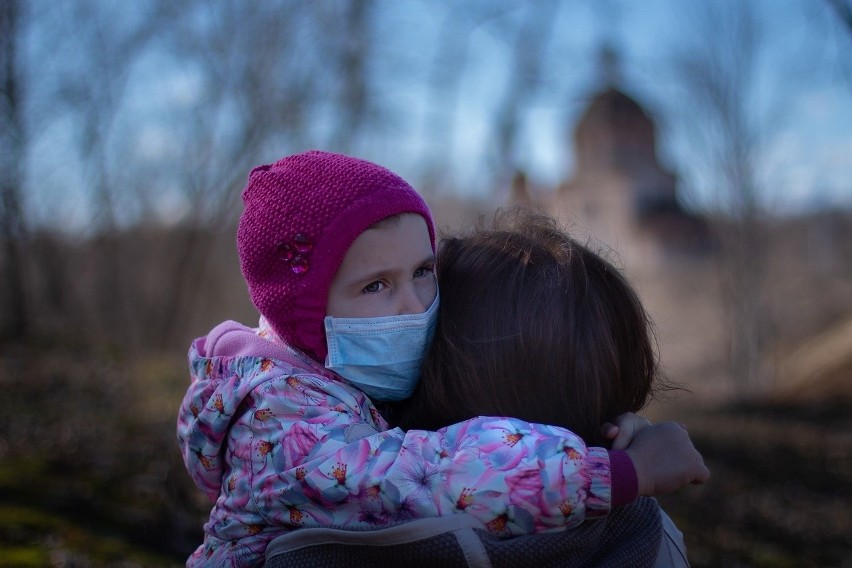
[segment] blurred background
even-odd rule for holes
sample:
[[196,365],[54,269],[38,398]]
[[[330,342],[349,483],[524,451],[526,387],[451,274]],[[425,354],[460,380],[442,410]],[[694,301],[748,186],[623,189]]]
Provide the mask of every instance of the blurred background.
[[102,0],[3,0],[0,5],[0,396],[0,566],[177,566],[199,542],[208,507],[183,470],[174,433],[177,408],[189,379],[184,360],[190,341],[226,318],[255,323],[235,254],[235,230],[242,188],[250,168],[311,147],[353,154],[387,166],[411,182],[427,199],[444,234],[469,226],[502,207],[520,204],[545,210],[615,261],[636,285],[655,322],[664,372],[684,388],[649,406],[649,417],[684,421],[714,474],[711,481],[660,500],[685,535],[692,566],[852,566],[852,0],[645,0],[432,1],[148,0],[128,4]]

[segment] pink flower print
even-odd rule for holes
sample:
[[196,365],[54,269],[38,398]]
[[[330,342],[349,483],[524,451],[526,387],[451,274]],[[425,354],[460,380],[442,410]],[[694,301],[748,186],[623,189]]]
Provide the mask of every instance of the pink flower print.
[[462,492],[456,502],[456,508],[463,511],[469,507],[473,502],[473,488],[463,488]]
[[348,445],[339,451],[320,468],[314,470],[308,474],[308,483],[315,486],[322,492],[324,497],[334,503],[338,503],[344,500],[348,500],[359,493],[365,487],[376,480],[365,477],[365,470],[370,462],[369,458],[371,449],[369,443],[363,439]]
[[268,420],[274,416],[274,415],[269,408],[264,408],[262,409],[258,409],[254,414],[255,419],[262,422]]
[[358,516],[358,521],[372,525],[385,525],[389,522],[389,517],[387,513],[381,511],[361,510]]
[[212,471],[216,467],[215,462],[215,458],[211,456],[205,456],[201,450],[193,450],[196,456],[204,469],[208,471]]
[[509,519],[508,515],[504,512],[485,524],[486,528],[493,533],[500,534],[506,532],[507,526]]
[[430,509],[431,515],[423,514],[417,514],[424,509],[423,503],[419,502],[414,495],[400,495],[401,499],[397,508],[396,517],[399,520],[410,519],[428,516],[437,516],[437,509]]
[[300,465],[311,456],[311,452],[315,451],[321,445],[321,441],[318,437],[314,429],[300,422],[296,422],[291,427],[287,434],[281,442],[283,446],[283,450],[289,462],[292,466],[296,466]]
[[524,436],[524,434],[519,432],[509,433],[504,434],[504,440],[507,445],[511,447],[515,446]]
[[246,532],[248,536],[253,536],[259,534],[263,529],[263,525],[254,524],[246,525]]
[[213,408],[218,412],[220,416],[230,416],[225,411],[225,406],[222,394],[216,394],[214,398],[213,404]]
[[367,487],[364,491],[362,497],[366,499],[374,500],[379,498],[381,493],[381,489],[379,484],[375,484]]
[[273,361],[267,358],[265,358],[261,360],[260,364],[260,368],[261,372],[266,372],[273,368],[275,366],[274,365]]
[[489,466],[500,471],[510,471],[517,467],[522,460],[527,457],[527,444],[521,442],[525,436],[522,432],[505,431],[500,434],[499,439],[494,437],[497,432],[490,432],[488,438],[480,444],[481,449],[487,455],[489,462]]
[[290,375],[285,380],[286,385],[302,396],[302,402],[307,406],[320,405],[324,403],[326,398],[321,388],[322,382],[313,380],[307,377],[298,377]]
[[582,458],[581,454],[574,448],[566,445],[563,449],[563,451],[568,459],[575,463],[581,460]]
[[264,458],[270,453],[271,453],[274,448],[273,443],[268,441],[261,441],[257,443],[257,450],[260,457]]
[[434,487],[442,482],[442,478],[436,466],[421,460],[412,460],[401,465],[400,470],[402,479],[395,482],[396,483],[401,495],[416,497],[418,501],[432,501],[434,497],[433,493]]
[[[377,431],[385,431],[391,428],[386,421],[368,399],[364,398],[358,402],[362,413],[361,414],[365,416],[365,421]],[[364,412],[365,407],[369,413],[369,420]]]
[[544,490],[544,485],[540,471],[536,469],[525,469],[506,476],[505,480],[507,487],[509,499],[509,503],[514,506],[528,511],[534,515],[540,514],[540,509],[542,494]]
[[[381,487],[377,484],[372,484],[363,489],[356,497],[359,508],[359,513],[358,517],[361,522],[365,522],[371,525],[377,525],[386,524],[389,519],[389,515],[384,506],[384,502]],[[393,502],[388,510],[396,510],[397,503]]]
[[297,507],[288,505],[287,508],[289,512],[290,518],[290,523],[294,525],[298,525],[302,524],[303,520],[303,513]]
[[346,482],[346,477],[347,465],[339,462],[332,468],[331,475],[336,479],[338,484],[345,486]]
[[250,480],[250,472],[236,472],[229,477],[226,482],[226,489],[223,493],[229,500],[232,507],[241,509],[247,506],[254,496],[249,486]]

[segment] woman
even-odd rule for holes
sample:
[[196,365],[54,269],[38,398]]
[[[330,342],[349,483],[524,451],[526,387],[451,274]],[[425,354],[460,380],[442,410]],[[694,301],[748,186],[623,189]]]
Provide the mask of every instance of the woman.
[[[469,236],[444,240],[437,260],[442,301],[436,333],[424,363],[422,378],[412,398],[392,410],[397,423],[405,429],[437,429],[476,415],[507,416],[566,427],[580,434],[588,444],[605,443],[600,425],[643,408],[658,385],[656,356],[649,319],[634,290],[614,266],[561,231],[552,219],[521,211],[499,217],[493,229],[475,231]],[[269,546],[269,566],[337,558],[344,565],[382,564],[390,560],[411,567],[419,565],[576,565],[687,566],[681,535],[652,499],[642,498],[606,516],[571,530],[506,539],[499,538],[499,526],[482,526],[466,515],[416,521],[364,534],[320,528],[294,532]],[[527,490],[507,510],[492,512],[506,523],[523,523],[526,509],[546,497],[536,473],[520,473],[514,481]],[[626,452],[637,447],[652,429],[663,429],[675,440],[687,435],[676,423],[655,425],[637,432]],[[488,491],[487,483],[471,489],[469,506]],[[467,467],[487,470],[503,465],[478,460]],[[515,443],[525,435],[522,431],[506,432],[506,443]],[[697,478],[702,481],[709,475],[697,451],[693,457],[705,473]],[[536,448],[543,453],[560,452],[562,448]]]

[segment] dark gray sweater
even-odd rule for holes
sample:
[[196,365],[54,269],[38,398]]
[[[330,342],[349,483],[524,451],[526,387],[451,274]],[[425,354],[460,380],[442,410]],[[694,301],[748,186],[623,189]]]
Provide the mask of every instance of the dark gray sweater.
[[472,516],[461,514],[440,518],[421,519],[399,523],[380,530],[356,531],[333,528],[300,529],[272,540],[267,550],[265,567],[270,568],[330,568],[399,566],[403,568],[436,568],[449,567],[514,568],[525,566],[537,568],[560,567],[654,567],[663,532],[659,507],[653,498],[640,498],[631,504],[613,509],[609,515],[569,530],[508,538],[501,538],[487,531]]

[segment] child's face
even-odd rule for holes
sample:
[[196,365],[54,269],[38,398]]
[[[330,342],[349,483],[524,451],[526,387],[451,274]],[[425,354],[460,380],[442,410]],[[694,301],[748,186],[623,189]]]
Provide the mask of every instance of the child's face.
[[358,236],[348,250],[330,288],[326,312],[326,316],[351,318],[356,317],[377,317],[421,313],[430,307],[437,293],[437,283],[434,275],[435,259],[426,223],[420,215],[404,214],[397,217],[380,222]]

